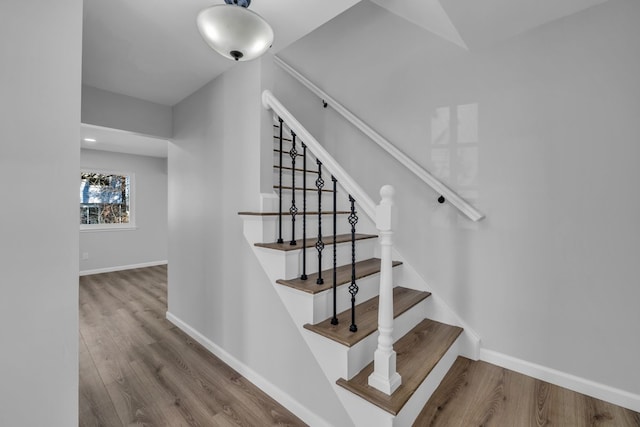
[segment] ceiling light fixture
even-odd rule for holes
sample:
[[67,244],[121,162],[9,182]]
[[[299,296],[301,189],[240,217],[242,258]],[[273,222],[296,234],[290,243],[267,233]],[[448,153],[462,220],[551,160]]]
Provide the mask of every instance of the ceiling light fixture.
[[216,5],[203,10],[198,14],[197,23],[200,33],[209,46],[221,55],[230,59],[246,61],[259,57],[271,47],[274,37],[273,31],[269,24],[256,13],[248,9],[252,0],[225,0],[226,4]]
[[90,142],[92,143],[97,142],[97,140],[93,138],[84,138],[83,140],[86,142]]

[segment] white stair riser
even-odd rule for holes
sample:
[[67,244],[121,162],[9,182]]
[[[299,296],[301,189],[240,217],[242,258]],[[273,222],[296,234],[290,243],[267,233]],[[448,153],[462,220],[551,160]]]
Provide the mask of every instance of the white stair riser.
[[[312,324],[318,323],[332,316],[333,314],[333,293],[332,289],[316,294],[312,294],[304,292],[279,284],[275,284],[276,289],[289,310],[297,325]],[[360,303],[374,297],[378,294],[379,284],[379,275],[375,274],[361,279],[357,282],[360,290],[356,296],[356,304]],[[346,310],[350,308],[351,304],[350,300],[351,296],[348,292],[348,285],[342,285],[337,288],[337,295],[336,300],[338,313]]]
[[[333,183],[329,175],[323,174],[322,178],[324,182],[322,189],[322,202],[323,206],[332,206],[333,200]],[[318,175],[307,173],[307,201],[314,195],[317,204],[317,195],[318,197],[316,182]],[[337,185],[337,189],[336,202],[339,207],[345,208],[350,207],[349,193]],[[296,201],[302,200],[302,189],[304,185],[303,179],[304,175],[302,172],[297,172],[295,176],[296,197]],[[283,187],[291,187],[293,182],[293,177],[289,171],[285,171],[282,178],[282,183]],[[274,192],[279,195],[279,176],[274,173],[273,180]],[[282,188],[283,198],[283,203],[290,199],[291,189]],[[358,203],[356,199],[355,207],[358,211]]]
[[[312,211],[317,212],[318,208],[318,195],[316,191],[307,191],[306,204],[306,208],[308,212]],[[282,206],[283,212],[288,212],[292,204],[292,191],[287,189],[282,189]],[[323,211],[333,211],[333,206],[332,193],[324,192],[322,194],[321,207]],[[348,196],[343,193],[339,194],[336,201],[337,207],[337,211],[350,211],[350,205],[348,201]],[[304,204],[303,192],[299,189],[296,193],[296,198],[295,200],[299,215],[302,215]],[[296,181],[296,188],[302,188],[302,183]],[[278,197],[279,195],[279,190],[274,187],[274,191]],[[356,203],[356,213],[359,211]],[[285,186],[290,186],[290,183],[286,183]]]
[[[264,239],[259,242],[275,242],[278,237],[278,220],[277,216],[269,217],[265,217],[264,232]],[[309,241],[317,241],[318,229],[318,219],[317,215],[307,215],[306,222],[306,236]],[[290,242],[292,235],[291,215],[284,215],[282,218],[282,237],[285,242]],[[324,238],[332,236],[333,230],[333,220],[331,215],[322,215],[322,233]],[[337,220],[337,234],[347,234],[351,232],[351,228],[347,220],[347,215],[338,215]],[[295,240],[301,244],[303,236],[303,219],[301,213],[296,216],[295,229]],[[367,224],[356,225],[356,233],[369,234],[376,234],[375,228],[366,226]]]
[[[318,233],[318,222],[317,217],[307,217],[306,228],[306,239],[313,242],[317,241]],[[325,245],[332,240],[333,230],[333,219],[329,216],[322,216],[322,235]],[[346,216],[341,217],[343,218],[338,217],[336,235],[352,233],[349,225],[346,221]],[[296,241],[302,242],[303,238],[302,220],[302,216],[296,217],[296,234],[295,232]],[[288,224],[283,222],[283,239],[287,240],[291,240],[291,229],[290,216]]]
[[[373,257],[378,239],[367,239],[360,241],[356,241],[356,261],[362,261]],[[350,264],[352,259],[352,253],[351,242],[339,243],[336,246],[336,256],[337,266]],[[298,257],[287,257],[287,261],[294,264],[288,265],[286,271],[295,273],[292,276],[283,278],[288,279],[296,278],[300,276],[302,272],[302,261],[303,263],[302,249],[288,252],[295,252]],[[314,246],[306,248],[306,271],[307,275],[318,272],[318,253]],[[321,270],[333,269],[333,245],[325,243],[325,247],[322,253],[322,259]],[[333,280],[331,274],[326,274],[322,275],[325,282]]]
[[312,294],[307,293],[285,286],[278,284],[274,282],[274,286],[290,315],[294,321],[296,326],[302,331],[304,324],[314,323],[313,315],[314,309],[314,298]]
[[348,347],[339,344],[307,329],[302,329],[302,334],[307,344],[318,361],[321,361],[320,366],[327,378],[333,383],[339,378],[345,378],[347,374]]
[[300,251],[278,251],[271,249],[258,247],[254,247],[254,252],[258,258],[263,264],[263,266],[268,275],[273,281],[273,283],[280,278],[295,278],[299,276],[299,261]]
[[[243,221],[243,233],[248,243],[253,246],[254,243],[263,242],[270,242],[273,237],[272,237],[274,225],[273,224],[277,223],[277,218],[274,220],[273,218],[260,216],[247,215],[242,217]],[[269,235],[267,240],[267,236]]]
[[[314,296],[313,325],[333,316],[333,291],[331,289],[315,295]],[[356,282],[359,288],[356,298],[356,304],[359,304],[378,295],[379,289],[379,274],[375,274],[360,279]],[[336,303],[337,307],[336,311],[339,313],[351,308],[351,295],[348,291],[349,283],[341,286],[337,287]]]
[[[308,323],[315,324],[333,316],[333,290],[331,289],[315,294],[306,293],[280,284],[276,284],[276,288],[288,307],[295,307],[296,310],[300,309],[296,316],[302,326]],[[359,304],[378,295],[379,289],[379,274],[374,274],[359,279],[356,283],[360,289],[356,295],[356,304]],[[336,302],[337,306],[336,311],[339,313],[351,308],[351,295],[348,290],[350,284],[345,284],[337,287],[337,291]],[[395,269],[402,268],[397,266]]]

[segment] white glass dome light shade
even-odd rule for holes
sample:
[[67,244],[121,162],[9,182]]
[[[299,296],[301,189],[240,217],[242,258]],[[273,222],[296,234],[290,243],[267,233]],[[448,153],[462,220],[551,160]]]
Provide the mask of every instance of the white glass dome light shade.
[[273,30],[265,20],[257,14],[244,7],[231,4],[224,4],[210,7],[201,11],[197,18],[197,25],[200,33],[209,46],[221,55],[230,59],[246,61],[259,57],[271,47],[274,37]]

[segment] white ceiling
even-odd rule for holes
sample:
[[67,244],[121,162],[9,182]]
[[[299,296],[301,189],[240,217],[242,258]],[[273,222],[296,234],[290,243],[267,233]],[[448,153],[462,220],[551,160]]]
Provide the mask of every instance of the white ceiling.
[[466,49],[468,49],[464,41],[461,37],[453,22],[451,21],[440,0],[424,0],[420,1],[392,0],[371,0],[372,2],[409,21],[425,29]]
[[477,47],[484,47],[532,29],[544,24],[605,2],[605,0],[457,0],[370,0],[395,14],[417,25],[466,49]]
[[[233,62],[213,52],[201,38],[196,28],[195,19],[199,11],[214,4],[223,4],[222,0],[84,0],[83,59],[83,84],[165,105],[174,105],[215,77],[233,66]],[[397,15],[463,47],[485,46],[559,18],[601,3],[605,0],[371,0]],[[272,52],[277,52],[360,1],[356,0],[252,0],[251,9],[264,17],[273,27],[276,36]]]
[[[174,105],[218,75],[234,66],[234,62],[222,57],[210,49],[201,38],[196,27],[196,17],[199,11],[214,4],[222,4],[225,0],[84,0],[83,53],[83,84],[169,106]],[[608,0],[370,0],[395,14],[465,49],[484,47]],[[265,18],[275,30],[275,40],[271,52],[276,53],[361,0],[252,0],[251,9]],[[82,125],[82,137],[94,135],[99,142],[91,145],[83,142],[83,147],[87,148],[163,157],[167,155],[167,141],[131,133],[90,126]]]
[[553,21],[576,13],[593,6],[606,2],[607,0],[465,0],[442,0],[443,7],[464,41],[471,50],[477,47],[485,47]]
[[[196,27],[196,17],[199,11],[214,4],[223,4],[224,0],[84,0],[83,53],[83,84],[170,106],[175,104],[201,87],[215,77],[233,66],[233,62],[212,51],[201,38]],[[355,4],[360,0],[254,0],[250,8],[270,23],[276,33],[272,52],[277,52]]]

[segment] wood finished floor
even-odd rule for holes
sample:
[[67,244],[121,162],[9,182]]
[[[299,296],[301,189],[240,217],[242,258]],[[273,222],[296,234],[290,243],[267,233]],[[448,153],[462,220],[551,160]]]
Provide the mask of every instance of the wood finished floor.
[[618,427],[640,427],[640,414],[600,400],[593,398],[493,365],[480,361],[476,362],[459,357],[415,422],[414,427],[438,426],[457,427],[483,426],[488,427],[523,427],[546,426],[579,427],[603,426]]
[[165,319],[167,277],[166,266],[154,267],[80,277],[80,361],[79,426],[129,426],[133,425],[178,427],[183,426],[304,426],[304,423]]
[[[166,320],[166,266],[160,266],[91,276],[80,277],[80,426],[129,426],[133,425],[178,427],[185,426],[305,426],[300,420]],[[640,414],[490,364],[459,358],[419,416],[414,426],[435,426],[458,427],[481,426],[492,427],[551,426],[574,427],[591,426],[640,427]]]

